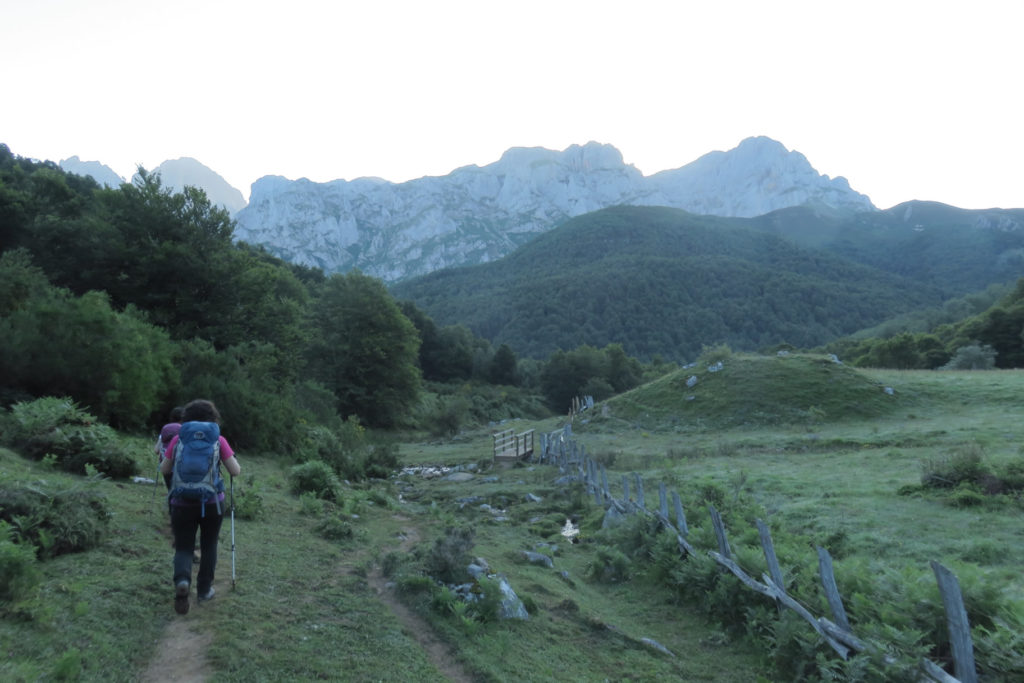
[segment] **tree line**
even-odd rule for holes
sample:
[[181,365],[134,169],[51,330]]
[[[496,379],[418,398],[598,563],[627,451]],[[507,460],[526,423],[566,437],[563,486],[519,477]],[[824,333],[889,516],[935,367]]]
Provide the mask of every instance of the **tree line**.
[[[494,346],[462,325],[438,325],[411,301],[396,300],[382,282],[356,271],[334,275],[288,263],[233,238],[234,224],[227,212],[211,204],[203,191],[192,187],[174,193],[142,168],[136,180],[117,189],[102,188],[90,178],[65,173],[54,164],[19,158],[0,146],[0,398],[2,407],[40,396],[69,396],[111,426],[131,430],[151,429],[163,422],[171,407],[198,396],[215,400],[238,447],[270,451],[283,450],[306,437],[307,425],[325,426],[341,433],[355,425],[383,429],[418,426],[458,409],[457,419],[484,419],[497,401],[485,387],[502,387],[506,400],[541,411],[567,409],[566,391],[626,389],[650,370],[612,344],[602,350],[585,347],[546,360],[521,361],[509,345]],[[587,357],[566,371],[566,358]]]

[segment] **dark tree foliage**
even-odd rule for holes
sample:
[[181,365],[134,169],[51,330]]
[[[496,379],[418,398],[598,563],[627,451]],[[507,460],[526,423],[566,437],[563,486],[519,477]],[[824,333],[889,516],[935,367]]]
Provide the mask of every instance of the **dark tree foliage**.
[[420,374],[417,366],[419,339],[415,327],[403,313],[380,281],[354,271],[344,275],[334,275],[327,281],[315,306],[314,316],[319,337],[313,345],[311,356],[316,375],[338,397],[339,414],[356,415],[369,426],[390,427],[398,424],[417,401],[420,388]]
[[933,369],[945,366],[963,349],[984,348],[987,353],[995,353],[995,366],[1001,368],[1024,367],[1024,278],[1009,293],[986,310],[957,322],[938,325],[928,332],[918,333],[904,332],[886,337],[876,337],[858,340],[844,339],[825,345],[824,350],[834,353],[858,366],[885,367],[904,369]]
[[92,291],[78,298],[66,290],[50,286],[40,272],[29,265],[25,252],[16,251],[0,254],[0,337],[3,341],[3,352],[0,356],[0,391],[9,396],[72,396],[102,419],[123,427],[141,427],[160,404],[165,388],[176,379],[177,373],[172,360],[173,347],[165,331],[146,322],[134,306],[120,312],[112,308],[105,293]]
[[505,343],[525,357],[543,358],[559,349],[620,343],[626,354],[647,360],[657,355],[677,361],[693,360],[703,346],[724,343],[736,349],[755,349],[787,342],[800,347],[815,346],[922,305],[941,301],[938,291],[818,250],[803,248],[763,231],[753,230],[745,220],[692,215],[678,210],[654,207],[616,207],[578,217],[538,237],[505,259],[484,265],[447,270],[394,285],[396,294],[413,300],[439,323],[461,322],[494,344]]
[[626,357],[620,345],[610,345],[602,349],[584,345],[573,350],[555,352],[544,366],[540,378],[541,388],[549,407],[556,412],[567,412],[574,397],[590,395],[596,400],[602,400],[612,395],[638,386],[642,378],[639,363]]
[[515,354],[508,345],[502,344],[495,352],[491,362],[489,377],[491,384],[515,385],[518,384],[517,366],[517,359]]

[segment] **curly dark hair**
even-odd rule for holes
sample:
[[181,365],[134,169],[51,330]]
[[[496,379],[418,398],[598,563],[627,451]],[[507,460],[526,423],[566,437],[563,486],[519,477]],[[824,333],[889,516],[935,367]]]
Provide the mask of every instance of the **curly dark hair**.
[[183,409],[182,422],[186,422],[195,421],[220,423],[221,417],[216,407],[212,401],[201,399],[196,399],[186,404]]

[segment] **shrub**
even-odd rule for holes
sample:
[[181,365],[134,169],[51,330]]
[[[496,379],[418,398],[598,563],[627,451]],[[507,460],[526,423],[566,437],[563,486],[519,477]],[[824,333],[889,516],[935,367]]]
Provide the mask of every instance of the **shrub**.
[[618,583],[628,581],[631,575],[631,562],[625,553],[615,548],[601,546],[596,549],[596,558],[590,562],[587,568],[587,575],[590,579],[602,583]]
[[353,538],[354,531],[350,523],[336,516],[332,515],[323,518],[315,527],[316,531],[329,540],[347,540]]
[[234,500],[234,514],[238,519],[249,520],[256,520],[264,517],[264,501],[258,484],[254,482],[247,486],[240,486]]
[[368,449],[363,462],[363,473],[366,478],[386,479],[399,466],[398,449],[394,444],[378,444]]
[[698,363],[703,366],[712,365],[718,362],[726,360],[731,357],[733,353],[730,347],[725,344],[719,344],[714,346],[703,346],[701,353],[698,359]]
[[40,573],[36,565],[36,554],[32,545],[14,542],[14,530],[5,521],[0,521],[0,605],[15,604],[29,597],[40,582]]
[[951,359],[944,365],[937,369],[941,370],[989,370],[994,368],[997,353],[990,345],[982,345],[975,344],[958,348]]
[[20,538],[35,545],[41,558],[86,550],[100,544],[110,519],[105,499],[97,491],[79,488],[50,492],[44,484],[32,485],[5,484],[0,487],[0,519],[8,523]]
[[455,436],[466,422],[469,416],[470,408],[470,401],[463,396],[453,396],[451,397],[439,397],[432,410],[427,411],[423,416],[432,436],[449,438]]
[[955,507],[972,507],[982,505],[985,500],[985,496],[980,492],[968,484],[960,484],[949,497],[949,503]]
[[989,472],[982,462],[982,450],[977,444],[969,444],[944,456],[931,459],[923,463],[921,480],[923,485],[935,488],[954,488],[965,482],[977,482]]
[[136,462],[119,440],[115,431],[106,425],[98,424],[96,418],[82,410],[68,398],[45,397],[34,401],[15,404],[6,418],[2,437],[5,444],[29,457],[40,460],[51,455],[62,470],[85,475],[87,464],[110,477],[123,478],[136,474],[138,470]]
[[320,498],[336,502],[341,501],[341,484],[334,470],[323,461],[314,460],[295,466],[289,471],[289,477],[292,493],[299,494],[309,492]]
[[300,514],[308,516],[319,516],[323,514],[325,506],[325,501],[312,492],[304,492],[299,495],[300,509]]
[[467,568],[471,561],[469,554],[474,545],[474,531],[469,528],[447,527],[443,536],[435,540],[424,561],[426,572],[435,579],[444,583],[460,583],[468,578]]
[[1018,459],[1002,465],[998,471],[998,475],[1006,489],[1013,491],[1020,491],[1024,490],[1024,459]]

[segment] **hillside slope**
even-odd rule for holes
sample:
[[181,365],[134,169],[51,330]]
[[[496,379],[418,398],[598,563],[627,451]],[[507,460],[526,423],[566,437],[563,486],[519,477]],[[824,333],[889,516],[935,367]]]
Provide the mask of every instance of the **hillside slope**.
[[939,302],[938,291],[822,251],[802,248],[766,232],[749,230],[747,220],[697,216],[676,209],[621,206],[580,216],[541,236],[498,262],[442,271],[392,286],[397,297],[411,299],[440,324],[465,324],[477,334],[529,356],[542,357],[560,349],[621,343],[629,354],[648,359],[657,354],[675,360],[693,359],[703,346],[724,342],[740,350],[785,343],[808,348],[912,309]]
[[924,285],[939,289],[945,298],[961,296],[999,282],[1008,282],[1024,275],[1024,209],[967,210],[935,202],[912,201],[885,210],[850,214],[823,207],[806,206],[783,209],[750,220],[750,227],[774,234],[804,246],[822,249],[856,262],[909,278]]
[[793,354],[781,356],[733,355],[723,361],[719,370],[706,366],[681,369],[607,401],[611,415],[646,426],[719,429],[724,428],[826,422],[832,423],[850,419],[877,418],[888,414],[905,403],[903,398],[886,392],[882,385],[865,375],[826,356]]

